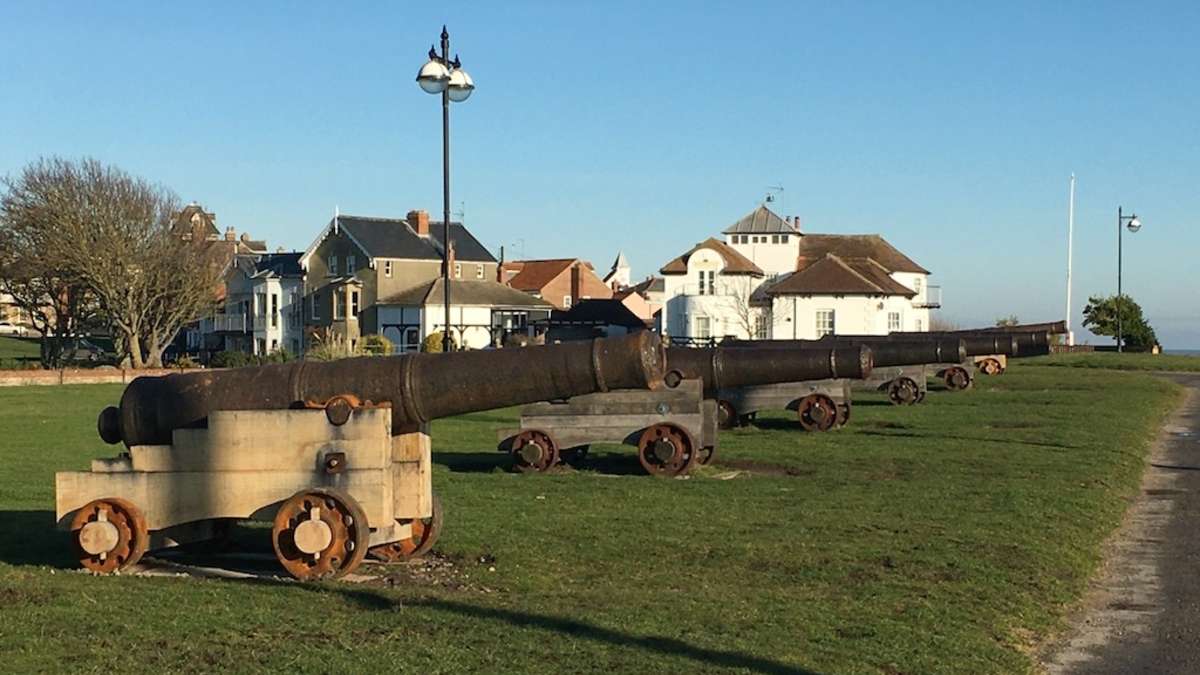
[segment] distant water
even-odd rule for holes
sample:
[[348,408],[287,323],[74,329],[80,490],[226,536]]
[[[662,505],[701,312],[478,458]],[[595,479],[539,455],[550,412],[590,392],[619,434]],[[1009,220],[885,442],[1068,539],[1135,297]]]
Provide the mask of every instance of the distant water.
[[1176,349],[1163,349],[1164,353],[1174,355],[1192,356],[1196,356],[1200,357],[1200,350]]

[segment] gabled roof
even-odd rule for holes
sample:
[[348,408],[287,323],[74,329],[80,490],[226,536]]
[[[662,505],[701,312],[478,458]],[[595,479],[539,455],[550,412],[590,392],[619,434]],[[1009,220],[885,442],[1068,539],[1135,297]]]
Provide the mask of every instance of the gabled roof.
[[726,244],[714,238],[709,238],[694,247],[686,253],[672,260],[661,268],[660,273],[665,274],[686,274],[688,261],[691,255],[701,248],[712,249],[722,257],[725,263],[722,274],[748,274],[758,276],[764,276],[764,272],[749,259]]
[[777,282],[762,290],[767,295],[899,295],[911,298],[915,296],[915,292],[892,279],[884,268],[874,260],[861,258],[855,259],[846,259],[828,252],[824,257],[800,270],[781,277]]
[[550,324],[569,324],[608,325],[621,326],[635,328],[646,328],[646,322],[635,314],[619,300],[613,299],[586,299],[580,301],[569,310],[565,311],[556,310],[551,315]]
[[558,259],[511,261],[505,263],[505,271],[516,269],[517,273],[506,281],[506,284],[516,289],[527,292],[539,292],[549,283],[568,270],[579,259]]
[[929,274],[927,270],[906,256],[879,235],[848,235],[808,234],[801,237],[798,256],[801,266],[807,261],[818,261],[830,253],[845,259],[870,258],[882,265],[889,273],[899,272]]
[[800,234],[800,230],[764,206],[760,206],[721,232],[724,234],[760,234],[767,233]]
[[[548,310],[554,308],[550,303],[494,281],[486,280],[462,280],[452,279],[450,287],[451,304],[513,308],[543,309]],[[423,306],[430,304],[441,305],[444,291],[443,279],[439,278],[434,281],[423,283],[379,300],[379,305]]]
[[[369,258],[384,258],[430,260],[441,261],[443,256],[443,227],[441,222],[430,223],[430,232],[428,237],[418,235],[413,227],[405,219],[383,218],[346,215],[337,215],[326,227],[302,257],[302,264],[332,232],[336,228],[344,232]],[[460,223],[451,222],[450,227],[451,240],[454,245],[455,260],[462,262],[497,262],[487,249]]]
[[302,254],[301,252],[292,252],[247,256],[239,256],[238,264],[249,277],[302,277],[304,273],[299,261]]
[[220,236],[220,232],[215,224],[215,213],[207,212],[197,203],[193,202],[182,209],[171,224],[171,232],[178,236],[183,236],[197,231],[203,238],[214,238]]

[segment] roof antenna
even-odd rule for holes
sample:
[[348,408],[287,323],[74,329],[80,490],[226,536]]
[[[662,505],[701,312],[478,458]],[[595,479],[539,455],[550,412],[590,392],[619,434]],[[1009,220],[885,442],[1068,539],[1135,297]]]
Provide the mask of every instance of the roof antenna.
[[784,188],[781,183],[780,185],[767,186],[767,193],[764,200],[764,205],[776,202],[777,201],[782,201],[784,190]]

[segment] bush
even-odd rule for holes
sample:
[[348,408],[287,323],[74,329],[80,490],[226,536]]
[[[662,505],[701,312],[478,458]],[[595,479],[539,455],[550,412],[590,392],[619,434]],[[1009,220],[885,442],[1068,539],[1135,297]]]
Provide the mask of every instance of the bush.
[[[428,353],[442,353],[444,332],[440,331],[429,335],[423,340],[421,350]],[[451,347],[452,351],[457,348],[452,337],[451,340]]]
[[363,336],[358,343],[358,351],[365,355],[387,355],[392,354],[394,349],[393,344],[389,339],[382,335],[374,334]]
[[254,361],[251,355],[240,351],[222,351],[213,355],[210,360],[210,366],[217,368],[234,368],[254,365]]
[[257,363],[262,364],[281,363],[285,363],[293,360],[295,358],[285,349],[278,349],[264,356],[260,356],[255,359]]
[[171,366],[183,369],[191,369],[200,368],[202,364],[201,364],[190,355],[183,355],[177,359]]

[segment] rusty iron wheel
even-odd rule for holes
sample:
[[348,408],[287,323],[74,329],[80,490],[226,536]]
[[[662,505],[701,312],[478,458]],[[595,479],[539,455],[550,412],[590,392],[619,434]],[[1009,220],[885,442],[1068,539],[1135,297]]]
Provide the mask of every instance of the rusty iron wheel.
[[904,377],[893,380],[888,386],[888,397],[890,402],[894,405],[913,405],[919,401],[920,393],[917,383],[910,378]]
[[845,426],[849,421],[851,413],[851,402],[847,402],[837,406],[837,410],[838,412],[836,422],[836,426],[840,428]]
[[696,454],[695,464],[705,466],[711,464],[716,454],[716,447],[715,446],[706,446],[699,448]]
[[835,425],[837,417],[837,407],[833,400],[824,394],[814,393],[802,398],[797,407],[797,413],[801,426],[807,431],[828,431]]
[[127,569],[136,564],[148,549],[149,535],[144,515],[132,502],[119,498],[112,497],[92,501],[76,512],[71,522],[70,529],[73,545],[82,566],[89,571],[100,574],[108,574]]
[[999,375],[1002,371],[1001,365],[997,359],[991,358],[986,358],[980,365],[980,370],[985,374],[989,376]]
[[399,521],[411,524],[411,534],[409,538],[372,547],[368,551],[373,557],[386,563],[403,562],[421,557],[430,551],[440,535],[443,525],[443,512],[440,498],[435,494],[432,498],[432,514],[428,518]]
[[718,427],[721,429],[733,429],[741,423],[742,419],[738,414],[733,404],[728,401],[720,400],[717,405],[718,421]]
[[967,389],[971,383],[971,379],[969,374],[963,367],[955,366],[946,370],[943,376],[945,386],[952,391],[959,391]]
[[290,575],[302,581],[337,578],[353,571],[362,563],[368,549],[370,530],[364,511],[355,499],[343,491],[332,488],[311,488],[300,491],[282,503],[275,516],[272,531],[272,543],[278,560]]
[[644,430],[639,440],[638,447],[639,461],[650,475],[670,477],[685,474],[691,470],[697,459],[694,442],[690,433],[674,424],[657,424]]
[[512,448],[512,455],[515,467],[522,472],[529,473],[546,472],[557,464],[559,460],[559,451],[556,443],[548,433],[534,429],[528,429],[521,432],[513,439]]

